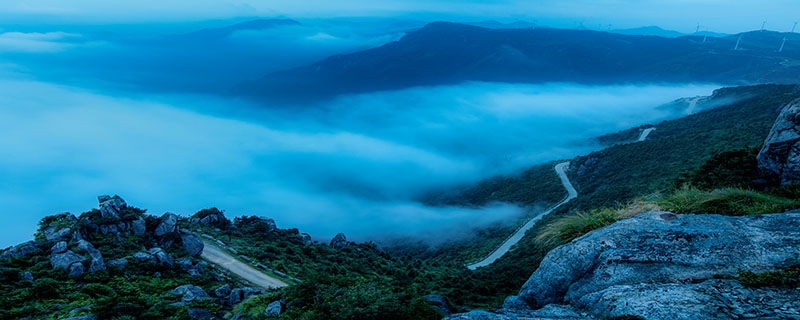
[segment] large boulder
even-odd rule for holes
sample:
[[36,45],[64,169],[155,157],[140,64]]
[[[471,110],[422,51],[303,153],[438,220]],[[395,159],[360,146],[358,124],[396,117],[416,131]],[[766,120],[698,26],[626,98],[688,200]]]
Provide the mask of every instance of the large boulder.
[[35,242],[31,241],[26,243],[21,244],[8,249],[1,254],[0,255],[0,259],[6,259],[19,258],[24,257],[40,249]]
[[79,240],[78,243],[78,247],[86,251],[90,255],[91,259],[91,263],[88,271],[93,274],[99,271],[106,270],[106,265],[104,261],[103,257],[100,251],[95,248],[91,243],[85,240]]
[[330,242],[330,246],[338,248],[342,248],[347,246],[348,242],[345,235],[342,233],[338,233]]
[[[518,296],[509,297],[500,313],[508,318],[551,305],[567,303],[570,307],[594,317],[638,316],[647,319],[727,319],[740,317],[751,310],[761,310],[758,317],[800,317],[800,311],[790,308],[783,310],[775,309],[772,302],[760,298],[765,296],[776,297],[775,301],[791,304],[797,293],[786,293],[774,288],[757,290],[744,289],[735,281],[714,279],[736,277],[741,270],[760,272],[788,267],[800,263],[800,210],[779,214],[736,217],[713,215],[678,215],[666,212],[647,212],[589,233],[548,253],[538,268],[524,285]],[[727,292],[736,292],[737,297],[733,303]],[[472,319],[460,317],[450,319]]]
[[272,301],[266,308],[264,314],[267,318],[276,318],[280,317],[284,310],[284,304],[280,301]]
[[178,216],[172,213],[165,213],[161,218],[160,222],[154,231],[154,235],[158,237],[163,236],[167,234],[176,232],[177,228]]
[[443,296],[431,294],[423,297],[424,300],[432,307],[444,315],[449,315],[453,313],[453,308],[450,304]]
[[146,221],[142,218],[140,216],[140,218],[131,222],[130,223],[130,230],[132,234],[140,236],[144,235],[146,232]]
[[122,198],[117,195],[111,196],[106,195],[102,195],[97,197],[100,209],[101,217],[111,219],[118,219],[120,214],[121,210],[127,206],[126,202]]
[[800,98],[784,106],[781,112],[773,126],[764,144],[757,157],[759,168],[764,172],[774,177],[783,185],[794,183],[800,181]]
[[165,251],[161,248],[152,248],[148,250],[148,253],[154,257],[158,263],[171,267],[174,265],[174,260],[172,256],[171,256]]
[[201,237],[195,234],[191,233],[186,233],[181,235],[181,241],[184,248],[189,254],[189,255],[194,256],[198,255],[202,253],[204,248],[204,244]]
[[185,303],[191,302],[197,300],[211,299],[209,295],[201,288],[191,285],[183,285],[172,290],[170,293],[174,294],[181,295],[181,301]]
[[58,253],[54,252],[51,254],[50,263],[53,268],[58,269],[69,270],[70,266],[76,263],[82,263],[85,259],[84,257],[70,250],[66,250],[66,251]]

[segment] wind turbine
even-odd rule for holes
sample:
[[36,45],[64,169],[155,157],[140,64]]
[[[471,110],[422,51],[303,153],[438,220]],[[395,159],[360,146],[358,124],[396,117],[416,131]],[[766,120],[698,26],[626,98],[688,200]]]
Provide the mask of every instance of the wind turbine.
[[[787,41],[787,36],[784,36],[782,43],[778,51],[778,53],[781,53],[783,50]],[[795,22],[790,33],[794,33],[795,30],[797,26],[798,22]]]
[[764,20],[761,27],[760,31],[763,31],[761,32],[765,31],[765,26],[767,22],[767,20]]
[[742,38],[742,36],[741,34],[737,40],[736,44],[734,48],[734,51],[739,50],[739,46]]
[[798,22],[795,22],[793,27],[791,31],[791,33],[794,33],[796,28],[798,24]]

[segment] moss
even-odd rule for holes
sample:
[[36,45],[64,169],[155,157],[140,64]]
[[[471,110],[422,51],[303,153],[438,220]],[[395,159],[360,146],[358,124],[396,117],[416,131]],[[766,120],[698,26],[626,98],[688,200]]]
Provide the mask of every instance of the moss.
[[795,265],[785,269],[756,273],[749,271],[740,271],[737,280],[743,285],[749,287],[785,287],[796,288],[800,287],[800,265]]

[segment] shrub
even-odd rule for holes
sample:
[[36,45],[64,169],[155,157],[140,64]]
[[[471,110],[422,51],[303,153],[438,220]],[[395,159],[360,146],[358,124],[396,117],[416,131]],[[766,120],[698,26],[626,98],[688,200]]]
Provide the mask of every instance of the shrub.
[[676,188],[685,185],[689,185],[704,190],[729,187],[748,188],[752,188],[754,185],[753,181],[759,178],[759,172],[756,158],[758,153],[758,149],[749,147],[745,147],[724,152],[713,154],[703,165],[689,173],[683,175],[675,181]]
[[682,188],[658,200],[657,204],[666,210],[678,213],[716,214],[736,216],[773,213],[782,212],[800,207],[800,202],[785,198],[749,190],[730,188],[712,191],[704,191],[694,188]]
[[641,198],[639,198],[624,206],[619,206],[615,208],[610,208],[594,209],[588,212],[583,212],[579,211],[573,214],[563,216],[546,225],[543,231],[537,236],[537,240],[551,247],[553,247],[567,243],[593,230],[612,224],[617,221],[629,218],[644,212],[660,210],[658,206],[651,202]]
[[58,298],[61,293],[61,284],[57,281],[53,279],[47,278],[39,279],[34,282],[30,289],[30,294],[35,297],[39,299],[51,299]]
[[739,273],[738,280],[742,285],[750,287],[770,287],[774,286],[787,287],[791,287],[795,288],[800,287],[800,265],[794,265],[794,266],[781,270],[771,271],[760,273],[754,273],[750,271],[740,271]]

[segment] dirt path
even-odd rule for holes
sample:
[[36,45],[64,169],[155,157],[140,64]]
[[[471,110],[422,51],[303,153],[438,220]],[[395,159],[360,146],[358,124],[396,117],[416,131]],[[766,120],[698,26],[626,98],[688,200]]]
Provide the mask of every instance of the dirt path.
[[576,190],[569,180],[565,171],[569,167],[569,162],[564,162],[556,165],[555,170],[568,194],[566,198],[548,210],[537,215],[530,219],[507,239],[497,248],[484,259],[475,263],[467,265],[470,270],[474,270],[480,267],[488,266],[497,260],[510,250],[516,244],[524,237],[525,233],[529,230],[543,217],[549,214],[563,205],[576,198],[578,194]]
[[278,288],[288,286],[285,282],[270,276],[262,272],[247,264],[240,261],[216,245],[207,241],[204,241],[205,246],[203,251],[201,257],[209,262],[218,266],[240,277],[258,287],[265,289]]

